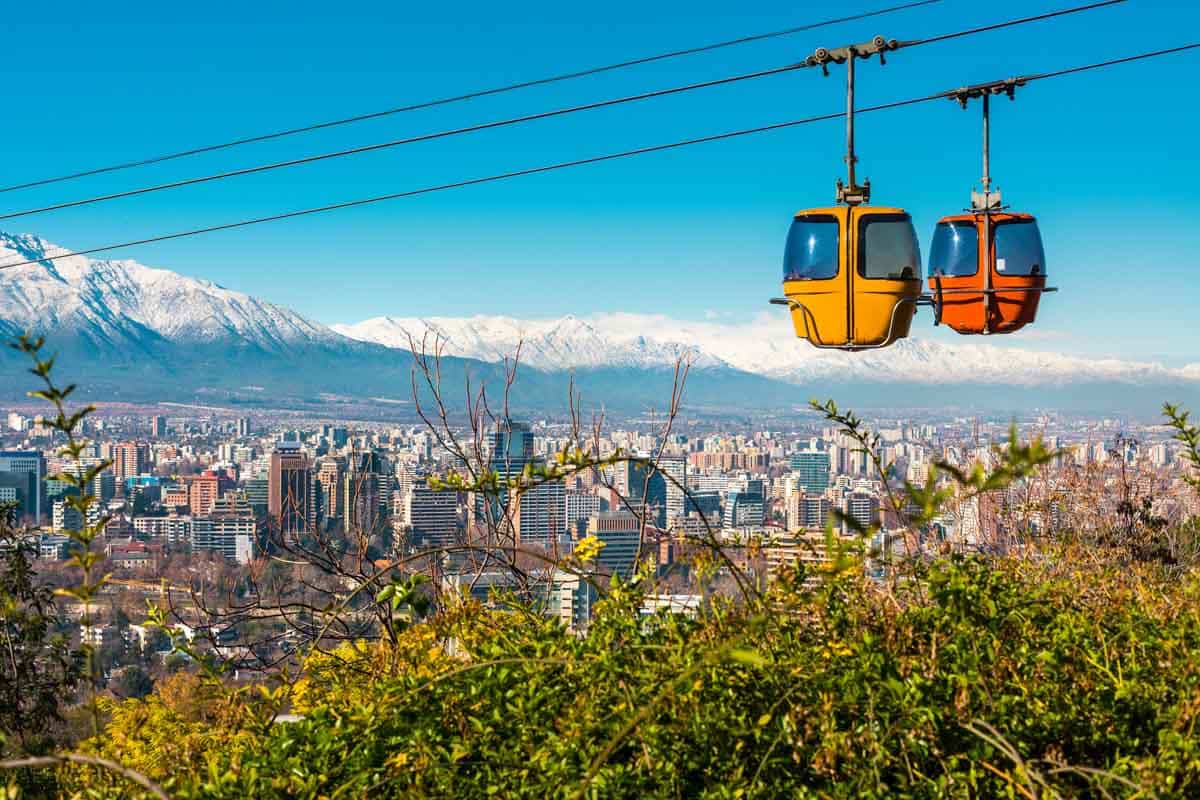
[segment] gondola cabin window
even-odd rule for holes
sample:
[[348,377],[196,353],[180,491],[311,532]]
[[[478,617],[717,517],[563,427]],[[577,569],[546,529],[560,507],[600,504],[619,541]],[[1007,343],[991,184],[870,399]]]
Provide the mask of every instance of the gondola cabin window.
[[918,241],[910,217],[906,214],[901,215],[871,216],[864,218],[861,224],[859,264],[859,275],[869,279],[917,280],[921,278],[921,259]]
[[1046,273],[1044,250],[1036,221],[1032,220],[1015,220],[998,224],[995,231],[996,273],[1000,275],[1015,275],[1019,276],[1042,275]]
[[790,229],[785,250],[784,265],[784,280],[806,280],[829,279],[837,276],[839,260],[839,224],[833,216],[795,218]]
[[929,263],[931,274],[938,274],[948,277],[974,276],[978,268],[978,232],[975,224],[973,220],[960,222],[940,222],[936,227],[932,242]]

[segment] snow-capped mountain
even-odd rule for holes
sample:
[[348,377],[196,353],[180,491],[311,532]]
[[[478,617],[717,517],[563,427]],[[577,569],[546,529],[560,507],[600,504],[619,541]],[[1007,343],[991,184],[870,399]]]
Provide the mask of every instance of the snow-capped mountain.
[[[523,369],[514,395],[529,408],[562,409],[570,369],[576,386],[592,402],[627,408],[658,407],[670,394],[676,360],[685,355],[695,367],[687,384],[686,401],[699,408],[788,410],[804,404],[811,393],[871,407],[896,404],[1012,408],[1039,406],[1152,410],[1163,399],[1200,401],[1200,363],[1177,369],[1153,363],[1092,359],[977,342],[903,341],[884,351],[850,354],[815,350],[795,338],[785,314],[763,314],[742,322],[676,320],[664,316],[620,313],[538,320],[492,317],[380,318],[329,328],[283,307],[201,280],[123,260],[91,260],[32,236],[0,234],[0,263],[35,262],[0,270],[0,340],[28,330],[47,336],[67,379],[81,382],[94,397],[146,400],[212,398],[230,402],[317,404],[316,396],[411,398],[413,388],[410,340],[429,349],[442,340],[443,376],[452,397],[469,373],[473,384],[503,382],[504,370],[495,366],[520,346]],[[21,396],[31,387],[18,380],[18,355],[0,347],[0,394]]]
[[99,348],[110,346],[143,349],[161,338],[175,343],[222,344],[277,353],[298,345],[349,345],[340,335],[287,309],[211,283],[129,261],[93,260],[76,254],[53,262],[39,260],[70,252],[35,236],[0,234],[0,264],[27,261],[38,262],[0,270],[0,332],[34,331],[56,337],[75,336]]
[[512,354],[520,342],[523,363],[544,370],[605,367],[661,367],[673,365],[680,354],[689,354],[698,367],[727,366],[757,375],[799,384],[825,380],[936,384],[985,383],[1028,386],[1100,381],[1133,384],[1169,381],[1200,381],[1200,363],[1173,369],[1160,364],[1109,359],[1101,360],[972,342],[950,344],[920,339],[906,339],[883,351],[854,353],[816,350],[796,339],[785,314],[763,314],[746,324],[682,321],[662,316],[621,313],[595,315],[585,319],[568,316],[552,320],[523,320],[499,316],[411,318],[378,317],[352,325],[333,325],[335,330],[352,338],[407,350],[409,342],[440,337],[448,354],[494,362]]
[[406,318],[378,317],[353,325],[333,325],[333,330],[354,339],[402,349],[432,347],[435,341],[440,342],[445,354],[494,362],[513,357],[520,345],[520,363],[543,370],[613,367],[653,368],[673,366],[680,357],[687,357],[698,367],[730,366],[688,341],[651,338],[641,335],[635,327],[618,325],[601,326],[593,322],[568,315],[553,320],[523,320],[502,316]]

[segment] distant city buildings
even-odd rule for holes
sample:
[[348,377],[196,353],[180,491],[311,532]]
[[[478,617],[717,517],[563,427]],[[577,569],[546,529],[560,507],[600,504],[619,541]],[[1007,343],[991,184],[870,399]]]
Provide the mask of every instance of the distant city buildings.
[[306,454],[302,452],[298,442],[284,441],[278,444],[276,450],[271,454],[268,493],[268,515],[285,541],[294,541],[314,529],[316,521],[316,504],[314,476]]
[[[628,579],[641,567],[668,584],[643,612],[695,613],[704,601],[686,585],[690,557],[715,543],[725,543],[739,571],[757,582],[799,565],[813,574],[826,562],[827,534],[839,543],[870,529],[868,576],[882,575],[884,555],[914,546],[932,552],[997,550],[1014,537],[1058,529],[1064,519],[1110,514],[1119,470],[1135,476],[1134,489],[1154,498],[1154,514],[1179,515],[1200,511],[1195,496],[1180,489],[1180,446],[1159,428],[1112,420],[1065,419],[1041,414],[1019,422],[1023,439],[1042,431],[1061,454],[1048,468],[1061,485],[1050,495],[1031,482],[993,498],[955,498],[915,537],[902,537],[905,509],[896,510],[869,454],[822,419],[785,413],[751,427],[729,419],[680,419],[666,438],[657,417],[622,419],[583,446],[601,458],[623,453],[615,462],[547,482],[542,476],[557,454],[579,446],[579,432],[558,418],[503,421],[483,431],[460,430],[461,452],[413,421],[345,422],[256,409],[255,423],[233,412],[172,410],[171,418],[140,412],[103,412],[89,426],[81,455],[84,468],[108,457],[113,466],[88,483],[96,500],[86,521],[70,506],[75,487],[47,476],[75,469],[50,429],[23,406],[0,418],[0,504],[15,504],[28,543],[43,560],[62,560],[73,546],[66,532],[111,516],[97,544],[109,555],[104,569],[146,586],[168,575],[239,574],[282,542],[329,547],[328,553],[349,553],[365,542],[363,558],[378,565],[401,559],[447,587],[502,606],[494,594],[511,591],[577,631],[584,630],[612,575]],[[993,466],[1010,421],[933,416],[878,421],[880,461],[895,465],[893,481],[950,483],[941,461],[968,470],[976,463]],[[452,470],[492,488],[467,492],[433,487]],[[512,570],[468,557],[498,544],[517,562]],[[592,535],[604,546],[587,563],[571,560],[580,541]],[[1007,518],[1029,504],[1042,508],[1018,527]],[[1088,504],[1077,487],[1090,481],[1098,499]]]

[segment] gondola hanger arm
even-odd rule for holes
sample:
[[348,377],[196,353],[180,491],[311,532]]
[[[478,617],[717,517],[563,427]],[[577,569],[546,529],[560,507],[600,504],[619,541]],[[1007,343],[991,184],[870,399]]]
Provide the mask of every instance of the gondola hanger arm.
[[802,62],[805,67],[821,67],[825,76],[829,76],[828,63],[843,64],[852,56],[867,60],[878,53],[881,64],[886,64],[885,53],[898,48],[900,44],[897,40],[878,35],[866,42],[833,48],[818,48]]

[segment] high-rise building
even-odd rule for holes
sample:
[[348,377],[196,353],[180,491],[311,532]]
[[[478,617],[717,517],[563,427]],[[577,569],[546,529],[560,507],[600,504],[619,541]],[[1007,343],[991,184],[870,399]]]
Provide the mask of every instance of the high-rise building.
[[565,509],[564,519],[573,534],[581,535],[586,529],[588,519],[601,511],[601,501],[599,496],[590,490],[567,490],[564,495]]
[[344,460],[339,458],[326,458],[319,463],[316,479],[320,494],[320,513],[326,520],[333,521],[341,520],[343,515],[343,496],[341,492]]
[[[507,421],[500,421],[488,435],[486,443],[487,468],[499,475],[501,482],[520,476],[526,467],[534,458],[534,438],[530,427],[527,423]],[[475,493],[472,504],[475,523],[503,529],[508,527],[507,517],[515,528],[520,526],[515,502],[509,507],[507,489],[502,489],[494,494],[479,492]],[[561,504],[557,510],[560,527],[562,524],[562,509]]]
[[139,442],[126,442],[113,445],[112,456],[113,463],[111,469],[117,480],[123,482],[125,479],[147,473],[149,464],[149,448],[147,444]]
[[101,503],[107,503],[116,495],[116,478],[111,472],[107,470],[98,474],[91,483],[89,490],[94,497]]
[[381,531],[390,507],[393,476],[382,454],[376,451],[352,454],[347,470],[342,479],[342,503],[343,519],[346,530],[367,533]]
[[165,416],[157,415],[152,417],[151,422],[151,433],[154,438],[161,439],[167,437],[167,422]]
[[52,517],[52,528],[55,533],[59,533],[65,530],[80,530],[83,526],[83,516],[77,509],[68,505],[65,499],[60,499],[53,502]]
[[192,516],[199,516],[208,514],[222,493],[229,481],[223,480],[217,473],[210,470],[192,478],[188,488],[188,503]]
[[332,428],[330,437],[332,445],[336,448],[345,447],[348,442],[348,430],[344,427],[336,427]]
[[43,484],[46,472],[45,459],[40,451],[0,451],[0,487],[6,487],[12,490],[10,493],[19,504],[17,511],[18,520],[27,516],[37,524],[42,523],[43,505]]
[[531,428],[526,422],[498,422],[496,428],[488,435],[487,444],[488,457],[491,468],[504,474],[507,468],[508,475],[523,469],[525,464],[534,459],[534,439]]
[[167,545],[169,549],[174,550],[185,549],[191,546],[193,519],[189,516],[182,516],[172,513],[165,516],[135,516],[132,521],[134,529],[141,536],[158,543]]
[[443,547],[452,545],[457,541],[458,527],[458,494],[453,491],[433,491],[424,478],[413,479],[406,503],[406,521],[411,530],[412,540],[417,547]]
[[626,511],[612,511],[595,513],[588,521],[588,535],[594,536],[604,544],[596,559],[596,563],[610,574],[614,573],[627,580],[632,575],[635,568],[641,540],[641,527],[636,514]]
[[244,492],[251,507],[257,517],[262,517],[268,515],[269,503],[269,476],[257,476],[244,481]]
[[298,442],[279,442],[270,459],[268,498],[268,513],[284,539],[293,541],[306,532],[312,530],[316,522],[315,481],[307,455],[301,451]]
[[724,509],[723,523],[726,528],[752,527],[761,526],[764,521],[764,498],[762,492],[762,482],[757,480],[757,492],[750,488],[741,488],[733,490],[729,493]]
[[717,491],[691,491],[686,498],[685,507],[685,514],[698,514],[704,517],[710,525],[720,526],[722,521],[721,508],[721,494]]
[[549,481],[522,492],[513,499],[509,508],[516,540],[523,545],[535,545],[547,548],[555,546],[562,537],[569,535],[569,526],[564,518],[565,504],[565,489],[561,481]]
[[851,518],[865,529],[879,522],[879,498],[872,492],[861,489],[856,489],[845,496],[843,512],[847,518]]
[[673,456],[662,456],[657,463],[658,468],[664,475],[665,518],[670,519],[685,513],[686,479],[686,472],[687,462],[685,458]]
[[824,494],[815,495],[799,490],[792,493],[787,501],[786,512],[786,524],[789,531],[806,530],[823,530],[828,522],[830,511],[830,501]]
[[193,518],[191,529],[191,547],[193,553],[211,552],[222,555],[231,563],[248,564],[256,555],[257,528],[253,511],[244,495],[229,493],[217,500],[209,514]]
[[799,484],[808,494],[819,495],[825,492],[828,487],[831,467],[830,456],[828,452],[811,449],[792,454],[790,458],[790,467],[793,472],[798,474]]
[[[83,515],[69,504],[66,498],[54,501],[52,511],[52,528],[55,533],[60,533],[65,530],[80,530],[85,524]],[[87,511],[86,525],[95,525],[104,517],[104,510],[100,504],[94,502]]]
[[237,436],[240,438],[245,438],[250,436],[252,431],[251,425],[251,421],[249,417],[242,417],[237,419]]
[[637,461],[626,461],[616,464],[616,477],[612,484],[624,502],[620,504],[640,513],[644,505],[649,521],[661,527],[665,527],[667,518],[667,501],[668,484],[663,472]]

